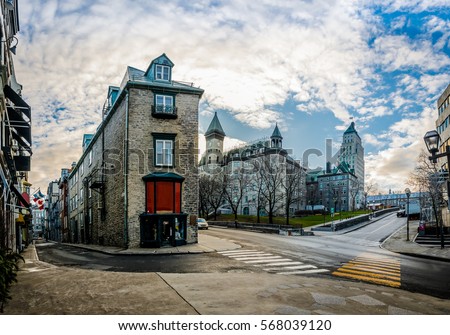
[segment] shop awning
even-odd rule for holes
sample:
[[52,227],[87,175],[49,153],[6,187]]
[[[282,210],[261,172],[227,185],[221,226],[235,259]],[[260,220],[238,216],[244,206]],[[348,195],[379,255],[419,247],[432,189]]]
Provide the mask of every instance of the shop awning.
[[145,181],[176,181],[183,182],[185,178],[182,176],[178,174],[170,172],[153,172],[141,178]]
[[14,193],[18,198],[20,202],[21,206],[25,207],[30,208],[30,204],[22,195],[12,183],[8,186],[10,186],[11,191],[15,192]]
[[5,95],[15,106],[19,107],[28,118],[31,119],[31,109],[29,105],[20,97],[20,95],[15,92],[9,85],[5,85],[4,90]]
[[30,156],[32,153],[31,148],[32,144],[31,125],[31,109],[29,105],[9,86],[5,85],[4,89],[4,93],[7,99],[10,101],[10,105],[7,106],[7,111],[9,123],[6,125],[10,127],[12,136],[18,143],[22,151],[24,150],[29,152]]

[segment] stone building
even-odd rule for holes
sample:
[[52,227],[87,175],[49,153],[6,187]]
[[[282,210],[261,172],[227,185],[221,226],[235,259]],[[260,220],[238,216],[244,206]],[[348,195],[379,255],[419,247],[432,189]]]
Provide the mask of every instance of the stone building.
[[364,175],[365,171],[364,156],[364,150],[361,139],[355,128],[355,124],[353,121],[343,134],[341,147],[338,153],[337,166],[332,166],[331,162],[327,162],[324,170],[308,172],[306,185],[307,189],[307,199],[308,209],[313,209],[317,208],[332,211],[351,211],[364,207]]
[[71,237],[73,242],[99,244],[129,248],[138,247],[157,247],[197,242],[198,174],[198,107],[203,90],[190,83],[176,82],[172,77],[173,62],[164,54],[152,61],[146,71],[128,67],[120,86],[110,86],[103,111],[103,120],[93,136],[85,136],[83,142],[83,154],[69,175],[69,209]]
[[[200,162],[200,172],[213,176],[218,173],[222,173],[227,176],[225,186],[235,192],[237,196],[224,197],[224,206],[230,206],[235,208],[239,215],[267,215],[269,210],[274,215],[293,215],[296,211],[305,207],[306,193],[305,179],[306,172],[299,162],[289,156],[287,150],[283,148],[283,138],[277,124],[270,137],[248,143],[225,152],[223,148],[223,142],[226,135],[216,114],[215,114],[205,134],[206,144],[206,149]],[[234,206],[232,198],[236,198],[239,204]],[[263,176],[273,176],[272,180]],[[258,192],[258,185],[261,185]]]
[[348,211],[357,209],[357,197],[359,193],[359,188],[358,179],[348,165],[344,162],[339,165],[340,166],[334,168],[330,171],[327,171],[323,174],[317,176],[318,194],[318,205],[322,205],[326,208],[333,212]]
[[50,240],[61,242],[62,238],[61,233],[62,231],[61,227],[60,208],[60,192],[58,183],[58,179],[50,182],[47,189],[47,208],[46,206],[47,214],[47,221],[46,225],[48,234],[47,238],[52,239]]
[[14,56],[18,50],[18,39],[16,35],[19,31],[19,23],[18,0],[0,1],[0,104],[0,119],[1,123],[0,132],[0,195],[0,249],[11,249],[18,252],[31,241],[32,223],[29,199],[31,185],[27,180],[31,165],[32,148],[31,125],[31,108],[22,98],[22,86],[17,81],[14,66]]

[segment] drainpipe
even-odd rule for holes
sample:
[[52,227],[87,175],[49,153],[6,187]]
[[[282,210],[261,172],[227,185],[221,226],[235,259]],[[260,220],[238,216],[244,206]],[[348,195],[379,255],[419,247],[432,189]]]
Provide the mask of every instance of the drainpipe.
[[126,90],[125,113],[125,129],[124,152],[124,248],[128,248],[129,243],[128,238],[128,182],[128,172],[129,168],[128,159],[129,137],[128,139],[129,131],[129,92],[130,91]]

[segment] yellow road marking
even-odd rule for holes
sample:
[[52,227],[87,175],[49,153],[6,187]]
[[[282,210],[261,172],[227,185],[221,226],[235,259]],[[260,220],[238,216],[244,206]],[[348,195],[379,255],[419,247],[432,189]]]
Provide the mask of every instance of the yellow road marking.
[[347,278],[356,279],[364,281],[383,285],[398,288],[401,286],[400,282],[390,280],[375,278],[371,278],[364,276],[353,275],[345,273],[338,272],[334,272],[333,275]]
[[359,269],[369,271],[377,272],[379,273],[396,274],[400,275],[400,270],[388,270],[371,266],[366,266],[363,264],[358,265],[350,264],[346,264],[342,266],[342,268],[355,269]]
[[364,275],[370,277],[381,278],[385,278],[387,279],[400,281],[400,275],[396,275],[382,274],[372,272],[349,269],[341,268],[336,272],[342,272],[359,275]]
[[384,257],[377,258],[375,254],[374,257],[367,257],[369,254],[364,254],[344,264],[338,269],[331,274],[340,277],[364,281],[397,288],[401,286],[401,279],[400,262],[396,260],[392,260]]

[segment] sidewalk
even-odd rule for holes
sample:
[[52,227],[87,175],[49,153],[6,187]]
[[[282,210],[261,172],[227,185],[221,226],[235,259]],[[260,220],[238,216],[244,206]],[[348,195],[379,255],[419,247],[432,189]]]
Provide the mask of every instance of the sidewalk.
[[[89,270],[53,265],[39,261],[34,245],[30,245],[23,254],[26,261],[18,275],[18,283],[13,285],[11,292],[13,298],[5,307],[5,314],[33,315],[40,314],[60,315],[64,314],[93,315],[199,315],[334,315],[390,315],[421,314],[450,315],[450,301],[390,287],[354,281],[331,279],[325,276],[313,277],[277,275],[255,270],[242,272],[214,273],[132,273]],[[405,242],[403,227],[383,243],[383,247],[391,251],[447,259],[449,251],[445,249],[416,246],[413,242]],[[147,251],[154,254],[162,252],[191,253],[224,251],[240,248],[237,244],[214,237],[201,234],[198,244],[171,248]],[[118,248],[101,248],[101,252],[122,254],[144,251],[140,250],[122,250]],[[416,231],[412,223],[410,229],[411,234]]]
[[226,240],[207,235],[200,235],[198,243],[184,245],[176,247],[148,248],[134,248],[126,249],[117,247],[113,247],[96,245],[76,244],[64,243],[63,244],[77,247],[85,249],[98,251],[106,254],[129,255],[137,254],[144,255],[173,254],[191,254],[223,251],[241,248],[241,246]]
[[443,250],[440,246],[424,246],[413,242],[416,235],[419,222],[417,221],[410,221],[410,227],[409,231],[410,235],[409,241],[406,241],[407,233],[407,229],[406,224],[382,243],[381,247],[387,250],[398,253],[411,256],[438,260],[450,262],[450,247],[446,246]]

